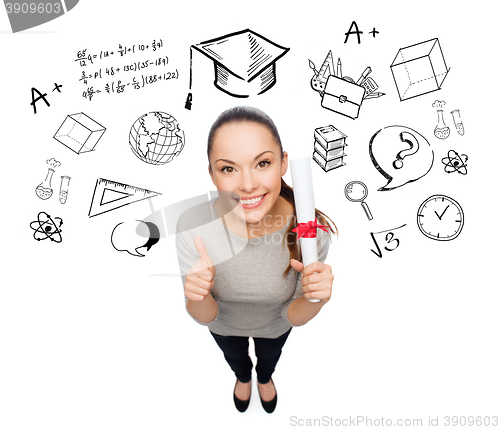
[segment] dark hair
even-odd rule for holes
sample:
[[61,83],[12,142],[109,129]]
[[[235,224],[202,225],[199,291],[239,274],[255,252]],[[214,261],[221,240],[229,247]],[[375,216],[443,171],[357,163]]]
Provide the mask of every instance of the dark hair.
[[[229,109],[221,113],[211,127],[208,138],[207,149],[207,155],[209,160],[212,149],[215,136],[218,130],[224,125],[237,122],[253,122],[262,125],[269,131],[280,148],[282,158],[284,153],[279,133],[276,126],[270,117],[262,111],[254,107],[244,106],[238,106]],[[290,253],[290,257],[300,261],[302,257],[301,253],[298,248],[296,234],[291,233],[291,230],[295,228],[297,218],[296,214],[293,189],[281,177],[281,186],[280,195],[292,205],[294,213],[293,221],[289,226],[284,236],[284,240],[290,236],[293,237],[291,241],[286,240],[287,245]],[[326,225],[332,228],[333,233],[337,235],[338,231],[332,220],[325,214],[317,209],[315,209],[315,215],[319,224]],[[284,272],[285,277],[291,269],[290,264]],[[330,236],[330,229],[328,233]]]

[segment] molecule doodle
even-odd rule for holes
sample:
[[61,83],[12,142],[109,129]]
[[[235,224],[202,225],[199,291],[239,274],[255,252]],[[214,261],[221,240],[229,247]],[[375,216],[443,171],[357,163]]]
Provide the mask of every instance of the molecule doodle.
[[448,157],[442,158],[442,162],[445,166],[445,172],[449,173],[458,172],[459,174],[466,175],[467,171],[466,164],[468,159],[468,155],[462,154],[463,160],[456,151],[452,150],[448,150]]
[[48,239],[53,242],[60,243],[62,242],[61,230],[60,228],[64,221],[59,217],[55,217],[53,220],[50,215],[43,211],[38,214],[37,220],[30,223],[31,230],[34,230],[33,238],[38,241]]

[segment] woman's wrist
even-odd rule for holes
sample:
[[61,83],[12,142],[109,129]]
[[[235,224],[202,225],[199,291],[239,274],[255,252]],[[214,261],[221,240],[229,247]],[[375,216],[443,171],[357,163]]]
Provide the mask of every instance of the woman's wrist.
[[294,300],[290,305],[287,311],[287,316],[289,321],[292,325],[297,326],[304,325],[317,315],[326,302],[321,300],[318,302],[311,302],[302,296]]
[[210,293],[209,293],[203,301],[196,301],[189,298],[186,304],[187,311],[191,314],[190,315],[200,322],[204,323],[208,323],[212,322],[217,318],[218,312],[218,305],[216,301]]

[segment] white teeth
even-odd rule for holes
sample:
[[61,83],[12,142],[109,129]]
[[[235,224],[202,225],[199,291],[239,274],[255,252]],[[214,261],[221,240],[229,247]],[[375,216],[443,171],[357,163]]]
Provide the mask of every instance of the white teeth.
[[248,205],[253,204],[259,201],[263,198],[263,194],[262,196],[248,200],[244,200],[242,199],[239,201],[243,204]]

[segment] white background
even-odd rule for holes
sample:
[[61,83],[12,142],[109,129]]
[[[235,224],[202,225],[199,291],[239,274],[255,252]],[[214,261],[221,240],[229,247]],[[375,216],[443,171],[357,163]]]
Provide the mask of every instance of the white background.
[[[398,419],[438,417],[443,429],[445,416],[499,416],[499,284],[496,272],[498,264],[498,82],[497,24],[491,2],[301,2],[184,2],[130,2],[83,0],[67,15],[23,33],[12,34],[6,14],[0,11],[2,187],[2,278],[0,292],[0,429],[97,429],[234,428],[288,428],[299,419],[361,417]],[[348,135],[346,166],[326,173],[313,163],[316,206],[333,218],[340,232],[327,259],[335,275],[333,298],[313,321],[292,331],[274,377],[280,399],[274,415],[266,415],[259,403],[256,385],[248,412],[240,414],[231,403],[234,377],[206,328],[196,324],[186,312],[180,278],[154,275],[178,273],[173,237],[161,240],[144,259],[116,252],[110,242],[111,231],[118,222],[143,218],[151,212],[147,200],[92,218],[87,217],[96,178],[104,178],[160,192],[151,202],[155,210],[214,189],[207,173],[206,142],[209,127],[222,110],[238,104],[254,105],[266,111],[276,123],[290,158],[312,154],[314,127],[332,124]],[[248,28],[291,50],[277,64],[277,85],[263,95],[239,101],[213,87],[213,63],[195,51],[193,58],[193,110],[183,109],[189,85],[189,45]],[[78,51],[116,50],[118,45],[146,44],[162,38],[171,65],[179,70],[180,79],[118,94],[99,94],[91,101],[82,97],[81,70],[75,60]],[[377,192],[385,183],[367,154],[369,138],[380,128],[397,124],[411,127],[427,137],[435,154],[434,166],[426,177],[393,191]],[[318,94],[310,90],[308,58],[319,67],[330,48],[335,60],[341,57],[345,74],[358,75],[369,65],[384,97],[364,102],[358,119],[352,120],[322,108]],[[450,72],[440,91],[400,103],[389,67],[399,48],[438,37]],[[138,160],[129,148],[128,133],[136,118],[149,111],[163,111],[175,116],[186,133],[186,146],[178,158],[163,166],[152,166]],[[419,233],[415,214],[422,201],[438,192],[455,198],[465,211],[465,227],[457,239],[447,242],[432,241]],[[94,152],[77,155],[51,137],[67,115],[83,111],[107,128]],[[30,224],[41,210],[64,219],[62,244],[34,240]],[[397,233],[401,246],[379,258],[373,254],[370,233],[404,225]],[[363,180],[369,187],[367,202],[375,219],[368,221],[360,206],[345,199],[343,188],[351,180]],[[46,202],[37,198],[33,190],[46,176],[46,160],[53,157],[60,161],[52,184],[56,195]],[[441,161],[450,148],[469,156],[468,175],[447,174]],[[445,100],[445,121],[451,128],[450,138],[442,142],[432,135],[437,119],[433,101]],[[57,196],[60,175],[71,176],[68,202],[60,206]],[[36,116],[30,104],[32,87],[47,93],[50,107],[38,101]],[[457,135],[449,111],[460,108],[466,135]],[[363,33],[360,45],[352,35],[344,45],[345,35],[354,19]],[[103,65],[122,66],[123,60],[116,58]],[[52,92],[55,82],[63,85],[62,93]],[[368,33],[374,26],[380,33],[374,38]]]

